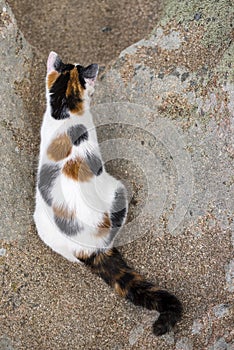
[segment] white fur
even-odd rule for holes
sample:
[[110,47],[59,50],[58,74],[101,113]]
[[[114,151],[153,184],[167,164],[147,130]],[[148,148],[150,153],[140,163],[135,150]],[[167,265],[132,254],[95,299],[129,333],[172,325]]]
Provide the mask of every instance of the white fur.
[[[53,250],[72,262],[79,262],[75,255],[81,252],[93,252],[100,248],[106,248],[104,238],[96,238],[97,226],[102,220],[104,212],[110,212],[116,189],[123,186],[123,184],[108,174],[103,167],[102,175],[94,176],[89,182],[80,182],[72,180],[61,173],[56,179],[53,189],[52,194],[54,204],[66,204],[67,207],[75,212],[78,220],[82,223],[83,231],[75,236],[69,237],[60,231],[54,221],[52,208],[45,203],[37,186],[36,195],[36,206],[34,214],[34,218],[39,236]],[[89,135],[88,141],[84,141],[78,146],[73,146],[71,155],[57,164],[63,165],[68,160],[78,155],[82,158],[90,148],[95,151],[101,159],[95,127],[93,123],[92,116],[89,110],[89,96],[93,86],[87,87],[85,94],[85,112],[81,117],[70,113],[70,118],[62,120],[55,120],[51,115],[49,99],[49,93],[47,88],[47,108],[43,120],[41,131],[41,140],[38,172],[45,163],[55,163],[47,157],[47,149],[52,140],[58,135],[64,132],[72,125],[82,124],[87,128]],[[52,53],[49,57],[47,65],[48,73],[53,69],[53,63],[56,58],[56,54]]]

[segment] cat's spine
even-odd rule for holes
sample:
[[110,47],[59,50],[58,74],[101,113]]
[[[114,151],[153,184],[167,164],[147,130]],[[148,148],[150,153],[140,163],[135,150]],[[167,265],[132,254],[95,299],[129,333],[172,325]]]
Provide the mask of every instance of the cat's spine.
[[118,295],[125,298],[135,304],[135,305],[144,307],[150,310],[157,310],[160,314],[160,315],[153,325],[153,331],[155,335],[162,335],[170,331],[181,318],[182,314],[182,306],[180,301],[172,294],[157,287],[152,283],[145,280],[143,276],[134,271],[123,259],[119,251],[114,247],[103,252],[93,253],[90,257],[82,256],[78,256],[79,259],[96,274],[98,275],[117,292]]

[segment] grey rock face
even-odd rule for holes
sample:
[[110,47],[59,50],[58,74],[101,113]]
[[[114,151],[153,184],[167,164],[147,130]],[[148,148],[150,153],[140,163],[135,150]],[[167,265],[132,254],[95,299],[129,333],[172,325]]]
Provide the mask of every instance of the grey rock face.
[[13,346],[12,348],[12,343],[10,339],[8,337],[4,336],[0,338],[0,349],[3,350],[14,350]]
[[33,164],[33,157],[18,147],[22,134],[26,134],[30,128],[28,124],[28,114],[24,107],[22,99],[16,94],[16,86],[29,79],[30,73],[30,67],[33,56],[32,50],[18,29],[15,19],[10,9],[6,3],[1,0],[0,3],[1,20],[0,31],[0,60],[1,82],[0,88],[1,108],[1,114],[0,129],[1,139],[0,143],[1,151],[1,167],[0,171],[1,193],[1,200],[0,209],[1,213],[0,226],[0,232],[1,238],[8,239],[14,239],[24,235],[28,228],[31,222],[30,214],[33,207],[33,178],[32,174]]
[[[131,160],[144,174],[148,187],[141,183],[146,192],[141,200],[141,219],[137,221],[138,217],[128,224],[125,233],[134,232],[130,240],[142,237],[152,245],[151,255],[154,251],[153,246],[155,242],[147,236],[143,237],[146,228],[153,233],[158,245],[158,237],[167,237],[167,245],[174,236],[174,248],[181,246],[180,265],[177,276],[181,281],[187,276],[187,283],[193,296],[194,318],[191,318],[190,335],[177,341],[175,349],[189,349],[194,347],[198,349],[209,349],[209,333],[216,337],[223,332],[231,337],[231,310],[224,307],[230,299],[233,288],[232,234],[233,224],[233,152],[234,110],[233,105],[234,83],[233,68],[234,46],[231,40],[233,10],[229,1],[213,2],[204,1],[199,5],[197,1],[179,2],[170,1],[165,12],[165,16],[149,37],[138,42],[123,51],[111,68],[104,73],[97,89],[94,108],[97,125],[116,122],[109,130],[109,139],[119,138],[116,146],[109,149],[116,150],[125,159]],[[174,259],[174,264],[168,263],[167,268],[162,267],[165,274],[176,269],[178,260]],[[112,158],[108,147],[104,147],[104,158]],[[106,136],[100,130],[99,139],[106,144]],[[222,25],[222,34],[216,29]],[[168,259],[176,253],[172,250]],[[124,145],[126,153],[120,151]],[[116,169],[109,167],[113,173]],[[157,244],[158,257],[160,249]]]
[[233,261],[229,261],[231,262],[225,266],[226,273],[226,277],[227,287],[230,292],[234,292],[234,260],[231,260]]
[[[150,327],[143,319],[137,309],[115,298],[105,286],[97,284],[97,280],[63,261],[40,243],[33,232],[23,248],[24,255],[19,255],[18,242],[0,250],[4,263],[9,269],[4,269],[4,304],[6,308],[3,330],[7,334],[14,328],[14,341],[24,348],[26,343],[30,349],[42,348],[45,341],[50,349],[58,347],[76,348],[78,344],[87,348],[126,348],[168,350],[231,350],[233,346],[233,313],[232,306],[233,294],[233,166],[234,152],[233,147],[234,85],[233,68],[234,46],[232,42],[232,29],[233,7],[229,0],[178,1],[172,0],[167,3],[164,17],[150,36],[124,50],[116,61],[100,78],[96,91],[93,108],[101,149],[109,171],[114,175],[123,178],[129,191],[130,208],[128,221],[125,228],[118,238],[118,243],[130,262],[161,286],[176,293],[185,307],[184,317],[173,334],[160,338],[153,337]],[[19,94],[19,86],[29,90],[39,82],[30,76],[31,67],[35,68],[33,51],[18,30],[12,13],[4,2],[0,1],[1,20],[0,31],[2,85],[0,89],[2,104],[2,117],[0,122],[2,167],[0,171],[1,191],[1,236],[7,240],[22,238],[30,226],[34,202],[33,195],[34,173],[39,131],[39,118],[32,122],[33,105],[39,106],[37,96],[31,93],[30,109],[25,108],[25,102]],[[81,292],[74,281],[79,281]],[[39,74],[44,77],[42,67]]]
[[0,238],[9,240],[23,238],[32,224],[32,215],[34,208],[34,190],[35,176],[39,143],[39,128],[44,106],[44,77],[44,71],[44,65],[39,54],[30,46],[18,28],[16,21],[9,6],[5,2],[0,0],[0,57],[1,83],[0,89],[1,105],[1,115],[0,128],[1,138],[0,142],[1,154],[1,163],[2,165],[0,170],[1,198],[0,210],[1,214],[0,223]]
[[186,338],[181,338],[183,339],[178,340],[176,344],[176,350],[193,350],[193,346],[191,340],[190,340]]
[[224,338],[219,338],[214,344],[213,346],[209,347],[209,349],[207,350],[232,350],[233,348],[233,344],[234,346],[233,342],[231,345],[231,343],[227,343]]

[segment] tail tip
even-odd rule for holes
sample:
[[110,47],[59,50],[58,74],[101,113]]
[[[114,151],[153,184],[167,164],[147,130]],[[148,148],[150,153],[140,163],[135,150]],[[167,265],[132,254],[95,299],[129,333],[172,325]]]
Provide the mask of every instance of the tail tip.
[[161,336],[171,331],[175,324],[174,324],[170,321],[171,317],[172,316],[167,313],[169,312],[164,312],[166,313],[161,313],[158,319],[154,322],[153,327],[153,331],[154,335],[159,336]]
[[162,305],[161,303],[162,308],[160,312],[159,318],[157,319],[153,325],[153,332],[156,336],[160,336],[165,334],[171,331],[177,322],[181,320],[183,311],[183,308],[181,302],[174,295],[169,293],[166,291],[160,291],[159,293],[162,299],[161,298]]

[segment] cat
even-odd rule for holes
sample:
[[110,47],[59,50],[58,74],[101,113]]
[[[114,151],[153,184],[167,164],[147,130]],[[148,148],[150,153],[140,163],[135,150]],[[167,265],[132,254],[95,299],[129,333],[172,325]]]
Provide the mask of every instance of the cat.
[[157,287],[127,265],[120,253],[114,246],[115,237],[125,222],[128,210],[127,193],[123,184],[106,172],[100,153],[96,132],[89,106],[98,72],[98,64],[92,64],[86,67],[76,64],[64,64],[60,58],[55,52],[50,52],[47,62],[46,89],[47,105],[41,129],[41,140],[36,192],[36,203],[34,215],[34,219],[40,238],[52,249],[70,261],[83,264],[100,277],[115,290],[118,295],[125,298],[135,304],[160,313],[159,317],[153,325],[153,331],[155,335],[162,335],[171,330],[182,315],[182,304],[174,295]]

